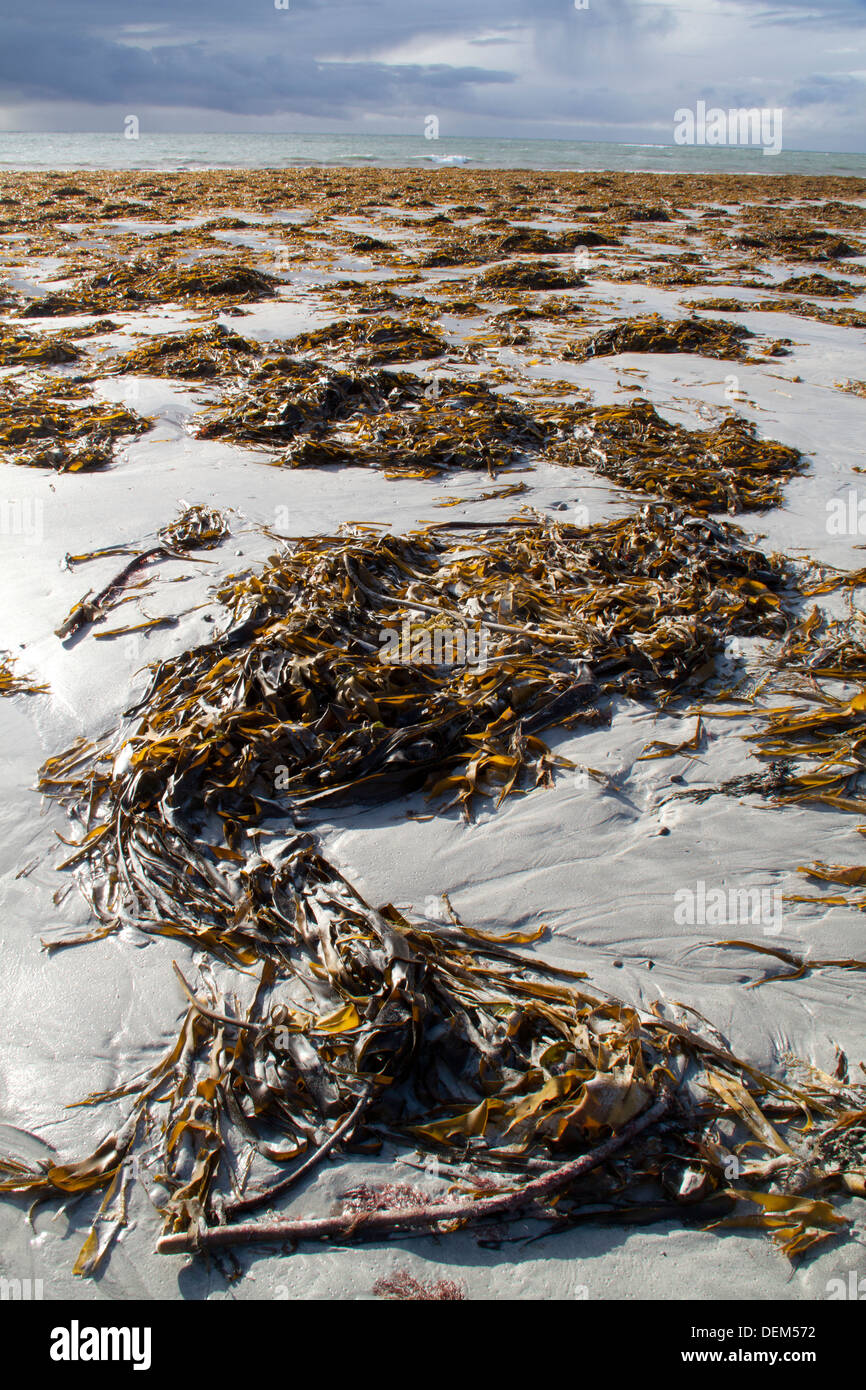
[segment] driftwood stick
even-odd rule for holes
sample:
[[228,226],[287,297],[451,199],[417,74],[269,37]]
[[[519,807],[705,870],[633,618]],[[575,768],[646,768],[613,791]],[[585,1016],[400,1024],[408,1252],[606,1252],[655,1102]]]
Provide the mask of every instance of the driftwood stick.
[[356,1236],[372,1238],[385,1236],[399,1231],[430,1232],[446,1222],[474,1223],[493,1217],[514,1214],[552,1196],[605,1161],[665,1114],[673,1100],[670,1091],[664,1091],[651,1107],[589,1153],[533,1180],[518,1190],[485,1198],[452,1200],[406,1208],[387,1209],[369,1213],[347,1212],[328,1217],[243,1223],[164,1235],[157,1243],[157,1252],[167,1254],[183,1253],[241,1244],[309,1240],[345,1240]]

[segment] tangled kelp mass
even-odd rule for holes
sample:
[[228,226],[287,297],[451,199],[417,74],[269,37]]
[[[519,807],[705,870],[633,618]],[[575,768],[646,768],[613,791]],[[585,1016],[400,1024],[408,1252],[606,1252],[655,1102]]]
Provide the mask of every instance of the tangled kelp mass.
[[33,335],[10,330],[7,324],[0,335],[0,366],[29,365],[50,365],[77,361],[80,356],[79,350],[71,343],[55,339],[38,338]]
[[[155,1142],[161,1154],[165,1251],[276,1237],[283,1227],[231,1220],[275,1200],[341,1139],[415,1147],[500,1171],[495,1197],[471,1186],[459,1197],[284,1226],[295,1237],[436,1228],[531,1211],[562,1226],[600,1200],[619,1215],[702,1200],[724,1222],[739,1199],[768,1207],[767,1227],[793,1256],[847,1224],[829,1204],[803,1196],[803,1186],[840,1187],[859,1181],[857,1163],[828,1148],[862,1090],[814,1073],[791,1084],[760,1073],[700,1031],[584,992],[579,976],[513,951],[534,935],[484,936],[453,917],[447,926],[369,905],[302,834],[263,856],[261,832],[284,822],[286,812],[338,794],[391,796],[428,778],[432,794],[470,806],[473,797],[512,793],[528,768],[542,781],[556,764],[536,732],[547,725],[604,718],[600,705],[618,691],[658,695],[706,681],[721,639],[732,632],[782,635],[790,628],[780,597],[790,579],[782,562],[742,546],[736,530],[655,508],[596,532],[567,527],[486,530],[461,544],[443,535],[302,540],[259,575],[222,593],[232,621],[223,639],[161,666],[130,722],[100,745],[81,743],[44,767],[42,788],[71,807],[82,835],[66,865],[85,865],[99,924],[84,940],[114,932],[125,922],[185,941],[257,977],[252,999],[242,1008],[212,982],[204,998],[183,979],[189,1005],[177,1043],[144,1080],[87,1101],[133,1098],[127,1121],[85,1163],[31,1168],[9,1157],[1,1184],[9,1192],[108,1190],[75,1268],[92,1273],[119,1227],[133,1154]],[[432,632],[478,622],[490,629],[490,649],[478,670],[436,661]],[[731,1112],[770,1158],[744,1163],[739,1188],[724,1180],[727,1149],[712,1135],[711,1120]],[[275,1183],[227,1192],[220,1175],[244,1147],[294,1168]],[[430,659],[391,665],[377,644],[393,625],[430,649]],[[760,1185],[769,1171],[790,1173],[791,1191],[771,1201]],[[620,1153],[616,1183],[597,1170],[608,1151]],[[811,1123],[808,1145],[793,1122],[806,1114]],[[625,1185],[648,1196],[618,1198]],[[82,937],[52,939],[52,950]],[[640,1136],[657,1125],[654,1145]]]
[[[643,759],[698,755],[713,717],[751,710],[761,771],[673,797],[755,796],[860,813],[863,622],[804,615],[803,602],[863,582],[779,557],[710,514],[768,511],[807,466],[804,454],[716,402],[708,429],[672,424],[647,394],[615,406],[591,403],[598,377],[625,351],[766,364],[785,352],[741,326],[698,315],[771,306],[851,331],[858,315],[802,299],[854,297],[866,185],[788,180],[789,202],[777,208],[778,180],[486,173],[430,174],[364,170],[97,175],[30,179],[4,229],[26,235],[7,255],[57,257],[63,269],[35,295],[8,291],[0,365],[27,370],[26,382],[4,378],[2,399],[25,407],[40,382],[39,408],[70,447],[66,421],[91,409],[79,400],[98,376],[145,375],[209,384],[185,440],[252,446],[287,468],[364,465],[401,481],[520,466],[521,479],[464,501],[530,495],[542,470],[579,466],[619,485],[630,515],[588,526],[551,522],[529,509],[503,523],[464,521],[398,536],[377,525],[302,537],[240,576],[219,569],[214,594],[229,616],[215,638],[154,661],[144,695],[113,727],[47,759],[40,788],[72,816],[63,868],[75,874],[92,910],[90,920],[46,935],[47,951],[143,931],[197,953],[177,974],[186,1004],[176,1040],[148,1071],[86,1098],[122,1117],[81,1163],[8,1152],[0,1160],[0,1190],[23,1197],[102,1196],[75,1271],[94,1274],[126,1221],[132,1185],[141,1182],[161,1215],[163,1253],[262,1241],[381,1238],[535,1216],[554,1230],[584,1221],[686,1220],[765,1229],[792,1259],[851,1226],[839,1199],[866,1192],[866,1092],[841,1063],[834,1076],[788,1059],[772,1073],[752,1064],[686,1005],[639,1008],[546,959],[543,928],[481,933],[454,913],[373,905],[329,862],[314,831],[331,810],[423,792],[430,817],[455,809],[467,819],[582,766],[556,754],[552,730],[603,731],[627,698],[656,713],[700,705],[691,738],[646,743]],[[172,616],[110,628],[106,620],[146,582],[150,563],[218,549],[230,519],[214,505],[193,507],[140,542],[66,555],[67,569],[118,554],[130,557],[106,586],[81,598],[55,630],[60,640],[110,638],[179,621]],[[288,1195],[329,1156],[380,1153],[396,1168],[420,1151],[445,1167],[452,1187],[346,1186],[340,1210],[312,1218],[245,1219]],[[762,954],[763,984],[837,968],[855,981],[863,961],[732,939],[718,948]],[[776,653],[734,712],[718,699],[723,652],[738,638],[758,637]],[[863,869],[824,863],[815,853],[802,867],[828,903],[860,906]],[[678,304],[676,286],[710,284],[766,290],[759,306],[728,298]],[[269,342],[283,302],[335,320]],[[638,283],[656,290],[642,315],[611,290]],[[94,320],[71,329],[13,322],[73,314]],[[159,312],[173,331],[143,338],[142,316]],[[760,683],[784,708],[750,705]],[[30,690],[4,666],[4,695]],[[246,314],[242,336],[216,318]],[[530,373],[542,356],[557,374]],[[829,275],[793,273],[822,262]]]
[[747,356],[744,343],[754,335],[743,326],[723,321],[693,318],[675,322],[666,322],[656,315],[644,318],[629,320],[597,334],[568,353],[580,360],[598,356],[608,356],[626,352],[697,352],[705,356],[745,360]]
[[148,341],[119,356],[103,367],[103,371],[121,375],[130,373],[184,379],[203,379],[232,376],[247,368],[260,351],[259,347],[219,323],[209,328],[195,329],[182,333],[166,335]]
[[148,262],[137,262],[112,268],[101,274],[87,278],[69,290],[52,291],[28,302],[19,311],[20,317],[41,317],[112,313],[156,303],[179,302],[207,303],[215,298],[228,299],[234,302],[267,298],[273,295],[274,278],[266,273],[242,264],[217,259],[212,262],[198,262],[193,265],[176,265],[156,266]]
[[713,429],[691,431],[662,419],[648,400],[636,399],[627,405],[574,410],[573,438],[557,445],[556,455],[564,461],[589,466],[636,491],[649,492],[702,513],[713,511],[761,511],[780,504],[782,498],[781,485],[806,468],[806,462],[796,449],[758,437],[755,426],[733,415]]
[[[9,380],[0,382],[0,458],[13,463],[65,472],[74,472],[103,468],[112,461],[115,441],[139,434],[149,428],[150,422],[123,407],[104,403],[70,406],[65,399],[51,399],[51,385],[37,391],[33,382],[28,389],[20,390]],[[62,395],[62,383],[56,383]]]

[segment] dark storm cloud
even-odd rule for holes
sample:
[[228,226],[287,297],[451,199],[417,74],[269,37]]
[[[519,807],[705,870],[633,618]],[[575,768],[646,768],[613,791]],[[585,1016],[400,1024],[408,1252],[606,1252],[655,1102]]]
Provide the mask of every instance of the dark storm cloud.
[[42,0],[0,21],[0,121],[50,128],[116,127],[117,110],[147,111],[151,128],[180,129],[200,123],[212,129],[271,128],[417,130],[426,111],[440,115],[443,132],[670,141],[674,108],[704,98],[726,105],[785,106],[787,129],[809,147],[846,149],[863,146],[863,123],[851,119],[863,88],[865,0],[786,0],[762,5],[750,0],[594,0],[578,11],[573,0],[293,0],[282,11],[270,0],[87,0]]

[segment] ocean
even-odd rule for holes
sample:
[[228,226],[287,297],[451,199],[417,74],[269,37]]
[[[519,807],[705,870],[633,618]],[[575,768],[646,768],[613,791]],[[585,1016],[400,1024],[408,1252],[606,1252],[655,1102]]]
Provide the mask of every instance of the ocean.
[[466,166],[471,168],[551,170],[825,175],[866,177],[866,154],[787,150],[767,156],[760,146],[706,146],[459,137],[428,140],[422,135],[383,136],[332,134],[142,133],[132,140],[121,131],[96,133],[0,132],[0,169],[138,169],[163,171],[220,168],[285,168],[311,166],[432,167]]

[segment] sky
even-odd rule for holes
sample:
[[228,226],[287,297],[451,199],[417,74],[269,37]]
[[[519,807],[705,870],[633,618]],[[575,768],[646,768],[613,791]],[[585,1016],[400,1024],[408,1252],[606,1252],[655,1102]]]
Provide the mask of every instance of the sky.
[[786,148],[866,152],[866,0],[770,0],[480,0],[134,0],[38,0],[37,4],[0,0],[0,131],[121,131],[127,115],[137,115],[142,132],[205,131],[382,134],[422,135],[428,116],[438,117],[440,140],[450,135],[673,143],[674,111],[697,106],[782,108]]

